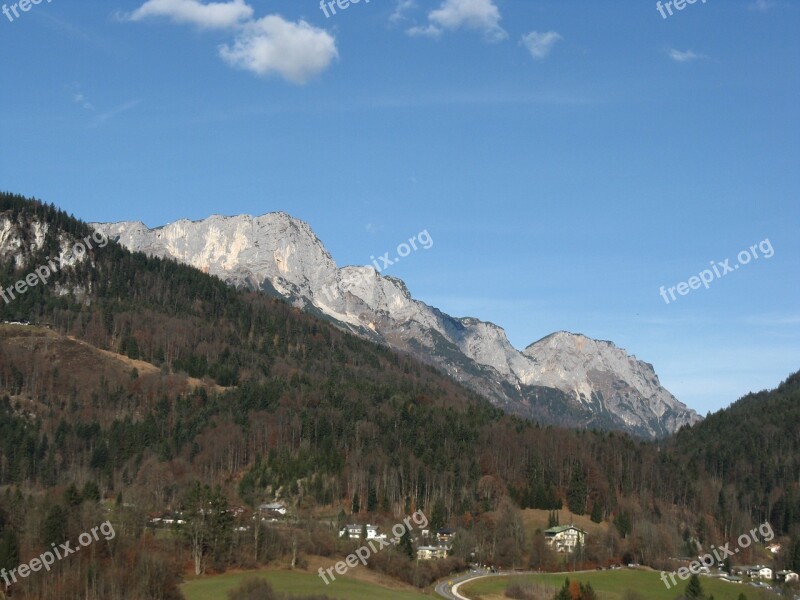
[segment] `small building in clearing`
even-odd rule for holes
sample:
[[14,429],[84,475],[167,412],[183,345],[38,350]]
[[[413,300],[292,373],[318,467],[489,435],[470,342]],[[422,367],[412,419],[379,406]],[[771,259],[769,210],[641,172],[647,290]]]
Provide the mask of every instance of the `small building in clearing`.
[[560,553],[570,553],[574,551],[578,545],[585,545],[586,532],[572,525],[565,525],[552,527],[544,531],[545,538],[548,544],[555,550]]

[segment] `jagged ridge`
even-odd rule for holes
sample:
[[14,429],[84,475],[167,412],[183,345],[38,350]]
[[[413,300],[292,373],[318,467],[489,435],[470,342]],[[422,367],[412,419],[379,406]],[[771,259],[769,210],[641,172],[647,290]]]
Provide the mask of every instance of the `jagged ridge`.
[[684,424],[696,422],[700,418],[660,385],[652,366],[639,360],[612,344],[565,332],[554,333],[520,351],[512,347],[502,327],[473,318],[454,318],[413,298],[401,280],[380,275],[372,267],[338,266],[309,225],[281,211],[256,217],[245,215],[230,217],[216,215],[200,221],[181,220],[152,230],[139,221],[92,225],[130,249],[183,262],[221,278],[232,285],[279,294],[304,309],[316,312],[352,331],[410,353],[438,367],[509,412],[560,425],[623,430],[646,437],[658,437],[674,432]]

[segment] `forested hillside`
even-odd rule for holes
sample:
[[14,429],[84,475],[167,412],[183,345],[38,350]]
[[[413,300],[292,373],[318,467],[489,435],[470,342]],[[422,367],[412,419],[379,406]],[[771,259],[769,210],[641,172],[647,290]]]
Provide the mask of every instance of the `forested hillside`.
[[730,528],[731,513],[736,506],[758,511],[781,531],[788,531],[800,522],[800,373],[795,373],[774,390],[747,395],[726,409],[709,416],[704,422],[678,433],[670,443],[670,449],[688,465],[691,473],[704,473],[725,483],[715,515],[722,526]]
[[[775,391],[754,395],[660,445],[636,441],[625,435],[545,427],[506,416],[432,368],[341,331],[276,299],[232,290],[221,281],[179,264],[127,252],[112,242],[8,303],[0,302],[3,320],[30,320],[32,326],[0,325],[0,545],[0,568],[38,554],[50,539],[73,537],[103,517],[103,498],[115,506],[119,536],[104,549],[71,558],[70,571],[60,564],[59,578],[32,578],[19,585],[19,597],[82,598],[87,576],[96,595],[105,599],[179,597],[172,590],[179,574],[198,558],[189,538],[168,542],[142,534],[149,515],[207,505],[250,507],[278,498],[290,504],[297,515],[309,517],[317,512],[363,512],[362,519],[393,518],[422,508],[435,525],[461,526],[475,545],[461,548],[465,559],[474,548],[501,565],[534,560],[530,541],[501,533],[515,527],[517,508],[559,509],[562,522],[572,513],[611,523],[606,538],[587,541],[587,559],[599,563],[628,556],[658,566],[668,557],[686,553],[689,539],[718,544],[770,517],[779,536],[796,535],[781,560],[800,569],[800,467],[797,374]],[[7,234],[0,250],[0,284],[7,288],[58,252],[65,239],[91,235],[87,226],[53,207],[6,193],[0,196],[0,222]],[[275,560],[285,553],[332,553],[333,535],[311,533],[318,524],[298,532],[276,531],[271,536],[225,535],[200,548],[202,569],[223,569]],[[21,249],[7,241],[22,239]]]

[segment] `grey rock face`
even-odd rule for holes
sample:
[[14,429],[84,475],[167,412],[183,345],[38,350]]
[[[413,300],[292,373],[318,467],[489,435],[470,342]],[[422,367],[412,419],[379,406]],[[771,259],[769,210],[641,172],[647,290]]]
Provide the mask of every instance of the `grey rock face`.
[[232,285],[275,293],[306,309],[321,314],[353,332],[410,353],[444,371],[509,412],[559,425],[624,430],[647,438],[665,435],[700,418],[661,386],[651,365],[637,360],[610,343],[564,332],[552,334],[520,352],[511,345],[502,327],[472,318],[455,318],[412,298],[402,280],[379,275],[372,267],[339,267],[307,224],[284,213],[271,213],[260,216],[212,217],[196,222],[183,220],[150,230],[141,221],[92,225],[129,249],[164,258],[171,258],[217,276]]

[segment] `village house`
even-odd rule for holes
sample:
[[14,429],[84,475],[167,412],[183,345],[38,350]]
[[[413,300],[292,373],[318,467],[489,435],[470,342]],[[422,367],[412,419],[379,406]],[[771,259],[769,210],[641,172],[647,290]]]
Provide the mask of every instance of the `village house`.
[[757,572],[757,577],[766,580],[773,580],[773,569],[766,567],[761,566]]
[[418,560],[434,560],[447,558],[448,550],[445,546],[419,546],[417,549],[417,556]]
[[377,539],[386,539],[387,535],[378,533],[378,526],[369,524],[364,525],[360,524],[348,524],[339,532],[339,537],[354,540],[362,539],[361,538],[366,528],[366,540]]
[[444,528],[437,530],[437,539],[440,545],[450,545],[455,537],[455,531],[451,529]]
[[259,506],[259,510],[261,513],[272,514],[276,514],[284,517],[287,513],[287,508],[281,503],[264,503]]
[[166,526],[181,525],[185,524],[185,520],[182,517],[182,513],[179,512],[175,513],[167,512],[158,517],[151,518],[149,521],[152,526]]
[[550,528],[544,531],[545,538],[548,544],[555,550],[560,553],[570,553],[574,551],[578,545],[585,546],[585,540],[586,532],[572,525],[564,525]]
[[745,575],[753,579],[773,580],[773,571],[771,568],[761,565],[743,565],[741,566],[736,566],[731,569],[733,574]]
[[788,570],[783,570],[775,573],[775,577],[778,582],[784,582],[788,583],[800,581],[800,576],[796,573],[792,571]]

